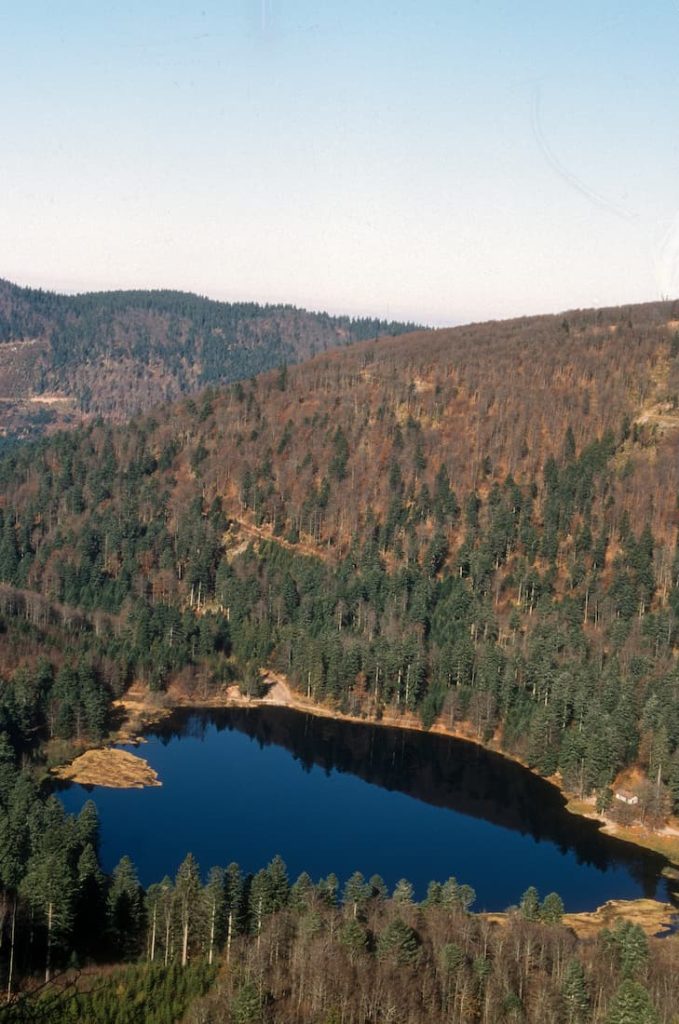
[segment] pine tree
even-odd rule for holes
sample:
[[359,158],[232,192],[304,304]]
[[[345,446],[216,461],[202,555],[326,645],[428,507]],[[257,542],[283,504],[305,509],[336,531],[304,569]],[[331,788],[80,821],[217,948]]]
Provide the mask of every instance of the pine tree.
[[436,881],[431,881],[428,885],[426,897],[423,906],[431,906],[440,905],[442,900],[442,884]]
[[619,920],[612,931],[604,930],[601,934],[601,938],[604,944],[614,952],[618,960],[623,974],[628,978],[645,972],[649,958],[649,948],[647,938],[642,928],[638,925],[626,920]]
[[581,963],[577,960],[571,960],[567,968],[563,985],[562,994],[566,1010],[566,1024],[583,1024],[588,1019],[589,1001],[584,970]]
[[269,882],[269,903],[267,909],[267,913],[274,912],[283,908],[288,902],[290,889],[286,865],[280,856],[276,855],[267,867],[267,871]]
[[539,915],[541,920],[551,924],[556,924],[561,922],[564,912],[564,905],[560,896],[557,893],[553,892],[546,895],[540,908]]
[[76,820],[76,833],[79,843],[83,846],[90,844],[95,852],[99,851],[100,828],[99,816],[95,803],[91,800],[87,800],[80,811]]
[[392,960],[398,964],[412,964],[418,960],[420,953],[420,939],[416,932],[405,922],[400,918],[395,918],[378,937],[377,944],[377,950],[378,958],[382,960]]
[[96,951],[100,948],[102,936],[105,932],[106,916],[105,878],[100,866],[95,848],[90,841],[84,845],[77,863],[77,875],[75,907],[75,934],[86,950]]
[[368,882],[369,892],[369,897],[373,900],[382,901],[386,899],[388,895],[388,890],[386,884],[380,875],[375,874],[370,877]]
[[160,913],[163,893],[162,885],[158,883],[153,883],[145,890],[144,899],[145,914],[148,926],[147,935],[147,954],[149,961],[154,962],[156,957]]
[[540,913],[539,893],[535,887],[531,886],[523,893],[520,900],[519,907],[522,914],[528,921],[538,921]]
[[405,879],[400,879],[396,884],[393,893],[393,898],[395,902],[402,904],[408,904],[412,902],[414,893],[413,887],[411,883]]
[[51,977],[54,944],[57,937],[66,937],[70,932],[73,920],[73,910],[75,887],[68,859],[68,848],[39,850],[28,861],[26,873],[22,882],[22,892],[30,905],[43,921],[46,930],[45,981],[49,981]]
[[264,1008],[262,995],[260,989],[251,981],[245,981],[236,991],[230,1005],[230,1018],[234,1024],[259,1024],[263,1019]]
[[451,908],[457,906],[459,902],[459,891],[460,887],[456,878],[452,876],[443,883],[441,891],[441,903],[445,906]]
[[174,900],[179,920],[181,935],[181,964],[184,968],[188,962],[189,948],[189,943],[191,928],[197,924],[196,919],[199,913],[199,897],[201,890],[200,876],[197,863],[193,855],[189,852],[178,869],[175,881],[174,894]]
[[140,933],[143,913],[142,894],[134,865],[128,856],[123,856],[113,871],[107,901],[107,911],[109,930],[116,951],[124,958],[133,958],[139,949]]
[[366,883],[362,873],[357,871],[349,877],[345,885],[343,892],[343,905],[352,907],[352,915],[355,920],[358,916],[359,910],[364,906],[370,895],[370,888]]
[[619,987],[612,1001],[605,1019],[606,1024],[659,1024],[659,1018],[654,1008],[647,990],[639,983],[627,978]]
[[[2,898],[8,900],[10,905],[9,940],[6,993],[8,1002],[11,998],[13,989],[16,929],[19,891],[25,869],[25,860],[28,849],[28,837],[25,819],[18,822],[0,809],[0,885],[3,891]],[[5,925],[0,921],[0,930]]]
[[235,863],[230,863],[227,868],[225,874],[225,895],[226,929],[226,955],[227,965],[229,962],[233,937],[241,931],[244,914],[244,885],[240,867]]
[[349,955],[350,960],[353,964],[361,954],[365,952],[368,946],[369,936],[364,926],[357,920],[352,917],[344,923],[340,931],[339,939],[341,944],[345,947]]
[[334,873],[330,873],[326,878],[319,881],[317,887],[317,891],[319,896],[323,902],[330,906],[336,906],[337,902],[337,895],[339,887],[339,883],[337,877]]
[[[173,934],[174,912],[174,890],[172,880],[166,875],[159,885],[159,891],[154,898],[157,902],[157,912],[155,920],[162,926],[163,945],[164,947],[163,958],[164,967],[168,966],[173,956],[173,946],[174,938]],[[152,952],[155,954],[155,947]]]
[[225,875],[224,870],[218,867],[213,867],[209,873],[207,883],[203,891],[203,896],[205,904],[207,931],[208,963],[212,966],[214,955],[215,942],[220,940],[223,922],[225,901]]

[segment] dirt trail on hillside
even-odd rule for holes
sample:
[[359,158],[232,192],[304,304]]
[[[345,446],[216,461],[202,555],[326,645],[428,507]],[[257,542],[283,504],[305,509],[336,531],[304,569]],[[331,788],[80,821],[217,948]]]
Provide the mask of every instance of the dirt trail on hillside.
[[[331,549],[303,541],[291,542],[279,536],[274,536],[273,532],[249,523],[242,519],[234,518],[232,521],[242,532],[251,537],[263,541],[273,541],[279,546],[296,554],[317,558],[326,561],[335,561],[335,556]],[[230,538],[228,532],[224,538],[227,543]]]
[[[661,434],[679,429],[679,411],[675,407],[668,395],[670,375],[670,359],[668,355],[659,359],[651,374],[651,379],[653,383],[653,391],[639,411],[635,419],[635,423],[641,426],[646,425],[656,427]],[[671,329],[674,322],[669,322],[667,326]]]

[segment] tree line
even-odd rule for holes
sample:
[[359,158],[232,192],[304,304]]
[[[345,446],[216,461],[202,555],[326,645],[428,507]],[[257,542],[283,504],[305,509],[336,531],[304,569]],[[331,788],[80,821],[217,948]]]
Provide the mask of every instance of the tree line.
[[[146,1020],[175,1021],[184,1013],[186,1022],[295,1022],[399,1020],[407,1024],[423,1021],[545,1021],[557,1024],[656,1024],[677,1010],[673,978],[675,952],[671,942],[649,941],[640,927],[623,919],[586,944],[561,923],[563,904],[556,893],[543,898],[531,887],[502,920],[470,913],[474,892],[454,879],[430,885],[425,899],[416,904],[409,882],[401,880],[390,895],[379,876],[367,880],[357,872],[341,888],[334,874],[315,883],[304,873],[291,885],[280,857],[253,876],[244,876],[236,864],[212,869],[203,883],[196,862],[188,854],[173,880],[167,878],[142,892],[130,861],[124,857],[99,892],[90,888],[88,913],[100,916],[100,940],[110,944],[108,954],[136,966],[69,988],[74,966],[53,987],[10,1004],[7,1020],[71,1021],[79,1018],[132,1023],[141,1009]],[[65,951],[68,932],[59,932]]]
[[[25,362],[17,355],[23,373],[21,394],[58,391],[74,398],[81,413],[106,416],[120,422],[133,413],[212,384],[237,380],[304,358],[334,346],[414,329],[415,325],[370,318],[355,318],[308,312],[289,305],[217,302],[194,294],[165,290],[103,292],[69,296],[0,282],[0,343],[39,342]],[[41,426],[27,409],[23,418],[35,427]]]

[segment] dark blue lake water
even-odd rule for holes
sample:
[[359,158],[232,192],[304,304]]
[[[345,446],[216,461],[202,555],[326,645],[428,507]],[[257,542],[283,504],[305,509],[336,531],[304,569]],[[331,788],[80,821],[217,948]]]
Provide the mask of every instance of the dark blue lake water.
[[303,870],[317,878],[334,871],[343,882],[354,870],[381,875],[390,887],[405,876],[422,898],[431,879],[442,881],[452,875],[477,890],[475,909],[499,910],[515,903],[530,884],[542,892],[559,891],[569,911],[592,909],[611,898],[668,897],[667,884],[659,875],[665,861],[653,854],[601,834],[594,823],[568,814],[558,790],[518,765],[469,743],[432,735],[320,719],[279,708],[181,714],[147,733],[148,742],[138,750],[159,774],[163,786],[134,791],[72,786],[59,794],[67,809],[76,813],[87,799],[94,798],[101,816],[103,865],[109,870],[125,852],[132,857],[144,885],[173,874],[189,849],[204,869],[237,861],[245,871],[256,871],[280,852],[293,879]]

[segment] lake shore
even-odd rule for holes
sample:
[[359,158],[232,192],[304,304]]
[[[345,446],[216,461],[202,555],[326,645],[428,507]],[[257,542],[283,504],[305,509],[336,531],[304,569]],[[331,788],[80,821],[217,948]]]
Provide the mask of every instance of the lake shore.
[[[667,935],[672,934],[676,925],[677,910],[669,904],[650,899],[639,898],[635,900],[611,900],[591,912],[565,913],[561,922],[573,931],[579,940],[592,940],[604,929],[612,929],[618,921],[624,920],[637,925],[650,937],[663,938]],[[508,923],[511,913],[482,913],[478,915],[493,924],[502,925]]]
[[[292,689],[284,676],[268,672],[265,677],[266,693],[256,698],[243,695],[236,684],[201,693],[186,693],[173,686],[164,694],[154,694],[139,686],[133,686],[115,705],[121,724],[108,743],[142,743],[144,730],[169,718],[175,711],[268,707],[282,707],[321,718],[434,733],[474,743],[527,767],[520,759],[507,754],[495,744],[481,744],[462,723],[452,728],[439,721],[428,731],[413,714],[384,713],[380,719],[341,712],[331,707],[315,703]],[[88,785],[114,786],[118,788],[163,784],[143,758],[109,747],[87,751],[66,766],[52,771],[60,778]],[[611,900],[593,911],[564,915],[564,923],[583,939],[593,938],[601,929],[612,927],[617,919],[624,918],[639,924],[650,937],[671,932],[676,925],[678,909],[670,904],[648,899],[632,900]],[[679,865],[679,849],[663,851],[637,834],[628,836],[629,831],[603,823],[602,830],[631,843],[663,853],[671,861]],[[567,804],[569,812],[601,821],[590,804]],[[506,914],[482,914],[490,921],[500,924],[508,918]],[[562,791],[558,778],[547,780]]]
[[[157,697],[138,687],[133,687],[117,704],[125,716],[125,722],[114,742],[136,742],[144,729],[168,716],[175,710],[184,709],[273,706],[285,707],[317,717],[362,724],[368,724],[419,732],[428,732],[473,743],[515,762],[532,771],[522,759],[504,750],[498,742],[482,743],[469,724],[461,721],[450,726],[439,720],[426,730],[419,717],[411,712],[395,713],[387,708],[380,717],[348,713],[314,701],[294,690],[282,674],[269,671],[263,676],[267,692],[261,697],[251,697],[242,694],[238,686],[234,684],[201,694],[187,694],[172,686],[167,693]],[[566,808],[570,813],[596,821],[604,833],[660,854],[679,869],[679,821],[673,820],[664,829],[655,831],[636,824],[625,826],[597,812],[594,798],[581,799],[565,790],[558,774],[545,779],[559,789],[566,801]]]
[[[254,708],[272,706],[289,708],[305,714],[341,721],[432,733],[473,743],[532,770],[522,759],[504,750],[497,742],[483,743],[475,734],[469,723],[459,722],[449,725],[439,720],[426,730],[419,718],[411,712],[395,713],[388,708],[378,717],[344,712],[325,704],[320,704],[292,689],[284,675],[268,670],[262,678],[266,691],[260,698],[244,695],[237,684],[188,693],[173,684],[166,692],[156,694],[136,683],[113,705],[121,723],[108,739],[108,744],[139,744],[146,728],[158,723],[178,710],[221,709],[232,707]],[[653,831],[637,824],[624,826],[597,812],[594,799],[581,799],[565,790],[559,775],[545,779],[561,791],[569,812],[598,822],[602,832],[624,841],[660,854],[679,869],[679,822],[673,821],[660,831]],[[123,787],[159,783],[142,781],[150,777],[143,774],[136,776],[132,773],[129,781],[90,783]],[[77,782],[83,780],[63,773],[72,770],[80,757],[70,764],[53,770],[54,774]],[[114,772],[104,773],[110,779],[116,777]],[[119,778],[126,779],[124,772]]]

